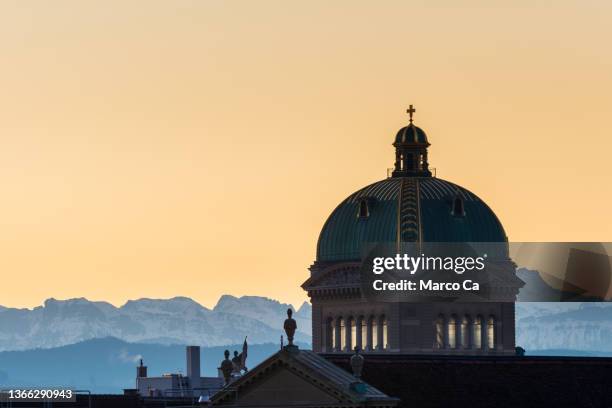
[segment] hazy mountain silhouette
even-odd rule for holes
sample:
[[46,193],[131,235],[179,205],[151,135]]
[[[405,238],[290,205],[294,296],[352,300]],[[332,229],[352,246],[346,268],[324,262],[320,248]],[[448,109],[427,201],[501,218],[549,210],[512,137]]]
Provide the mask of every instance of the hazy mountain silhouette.
[[612,352],[612,303],[595,303],[591,302],[581,303],[560,303],[532,302],[532,303],[516,303],[516,344],[528,350],[548,350],[552,349],[575,350],[585,352]]
[[[0,351],[58,347],[86,340],[111,336],[129,342],[168,344],[196,344],[211,346],[241,343],[247,335],[251,344],[264,343],[278,343],[283,332],[282,326],[288,308],[293,306],[263,297],[247,296],[239,298],[226,295],[220,298],[218,304],[211,310],[186,297],[177,297],[170,299],[145,299],[131,300],[119,308],[105,302],[93,302],[83,298],[64,300],[47,299],[42,306],[31,309],[0,308]],[[310,305],[306,302],[295,313],[298,324],[297,340],[308,344],[311,340]]]
[[[252,296],[237,297],[223,295],[213,309],[207,309],[189,298],[179,297],[165,300],[145,299],[130,301],[118,308],[106,302],[92,302],[82,298],[63,301],[48,299],[44,305],[33,309],[22,309],[0,308],[0,350],[20,350],[57,347],[95,338],[112,337],[133,343],[178,344],[198,344],[204,346],[220,346],[228,344],[240,344],[247,335],[250,344],[272,343],[277,345],[283,332],[282,323],[286,317],[286,309],[291,306],[268,298]],[[516,344],[530,350],[557,349],[602,352],[612,352],[612,303],[563,303],[525,302],[516,304]],[[311,343],[311,306],[305,302],[294,315],[298,323],[297,341]]]

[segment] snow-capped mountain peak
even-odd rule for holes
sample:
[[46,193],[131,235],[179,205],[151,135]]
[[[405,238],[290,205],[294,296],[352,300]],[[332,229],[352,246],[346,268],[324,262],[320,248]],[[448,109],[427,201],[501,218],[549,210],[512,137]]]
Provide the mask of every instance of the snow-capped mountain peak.
[[[90,301],[84,298],[61,300],[49,298],[41,306],[31,309],[0,308],[0,351],[56,347],[90,339],[112,336],[126,341],[168,344],[192,344],[210,346],[241,343],[246,335],[252,343],[277,342],[282,332],[282,323],[286,316],[286,309],[291,306],[268,298],[253,296],[236,297],[227,295],[221,298],[212,311],[188,297],[176,297],[169,299],[153,299],[145,298],[127,301],[121,308],[106,302]],[[310,315],[297,317],[299,329],[297,336],[298,341],[310,343]]]

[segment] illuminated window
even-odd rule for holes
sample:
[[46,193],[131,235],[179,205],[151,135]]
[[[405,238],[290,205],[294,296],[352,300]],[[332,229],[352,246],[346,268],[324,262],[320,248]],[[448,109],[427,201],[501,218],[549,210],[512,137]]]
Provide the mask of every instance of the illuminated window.
[[438,349],[442,349],[444,346],[444,317],[441,315],[439,315],[435,322],[435,334],[434,347]]
[[350,346],[350,350],[354,350],[355,346],[357,345],[356,340],[357,342],[357,332],[356,321],[354,318],[350,318],[350,333],[351,339],[350,337],[351,342]]
[[367,323],[366,319],[362,317],[361,320],[361,340],[362,342],[361,347],[363,350],[367,350],[368,346],[368,338]]
[[388,323],[386,318],[387,317],[383,315],[381,319],[382,323],[382,343],[381,348],[385,349],[388,348]]
[[372,337],[372,350],[376,350],[378,346],[378,325],[377,321],[375,317],[371,317]]
[[481,349],[482,347],[482,318],[479,316],[477,316],[474,321],[473,324],[473,345],[475,349]]
[[345,322],[343,318],[340,318],[340,351],[344,351],[346,347],[346,331]]
[[487,346],[490,350],[495,348],[495,319],[492,315],[488,318],[487,325]]
[[449,348],[454,349],[456,348],[456,318],[453,316],[451,316],[448,321],[447,327],[448,337],[448,344]]
[[336,331],[338,321],[337,320],[333,320],[332,323],[332,348],[337,349],[339,345],[337,339],[337,329]]
[[463,316],[461,323],[460,336],[461,347],[466,348],[470,347],[469,346],[469,319],[467,316]]

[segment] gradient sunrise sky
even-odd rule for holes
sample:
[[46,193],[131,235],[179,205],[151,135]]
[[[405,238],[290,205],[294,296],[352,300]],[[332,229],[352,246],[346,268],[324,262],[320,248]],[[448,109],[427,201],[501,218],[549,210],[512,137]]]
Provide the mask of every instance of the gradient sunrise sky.
[[511,2],[469,1],[117,1],[13,1],[0,4],[0,192],[0,305],[20,307],[39,306],[45,298],[85,297],[120,304],[131,298],[185,295],[211,307],[222,293],[262,295],[298,304],[307,298],[299,286],[307,277],[321,226],[336,205],[356,189],[385,177],[393,162],[392,141],[396,130],[407,123],[407,104],[416,105],[415,123],[429,133],[430,161],[440,177],[460,184],[478,194],[496,211],[512,241],[612,241],[611,181],[612,112],[612,3],[604,1],[523,1]]

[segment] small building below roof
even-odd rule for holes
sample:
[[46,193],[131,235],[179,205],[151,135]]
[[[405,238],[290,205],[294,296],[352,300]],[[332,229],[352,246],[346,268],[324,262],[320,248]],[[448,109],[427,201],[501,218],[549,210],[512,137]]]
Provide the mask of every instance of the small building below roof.
[[134,391],[142,397],[153,397],[190,398],[204,396],[208,397],[223,387],[223,378],[217,377],[201,377],[200,372],[200,346],[186,346],[186,376],[179,373],[170,373],[155,377],[148,376],[148,370],[141,359],[136,371],[136,387]]

